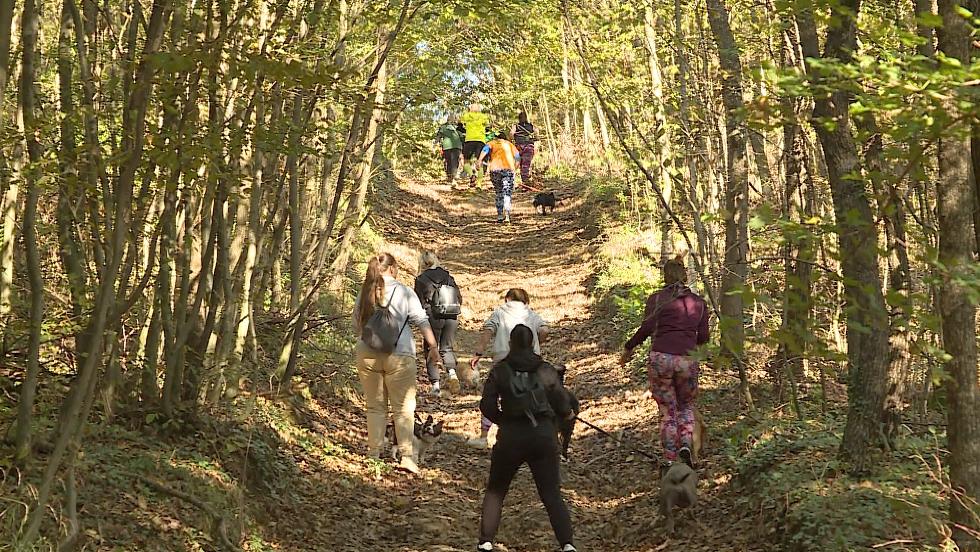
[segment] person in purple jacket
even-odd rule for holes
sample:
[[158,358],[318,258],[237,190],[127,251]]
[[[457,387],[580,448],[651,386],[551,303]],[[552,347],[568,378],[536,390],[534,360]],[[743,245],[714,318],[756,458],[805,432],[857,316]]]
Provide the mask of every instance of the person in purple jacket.
[[660,435],[666,462],[673,462],[679,457],[691,465],[690,450],[695,423],[694,403],[698,390],[699,363],[690,355],[700,345],[707,342],[709,335],[707,306],[705,301],[687,286],[686,271],[682,257],[679,256],[666,262],[663,268],[664,287],[648,298],[641,326],[627,342],[620,360],[621,366],[625,366],[632,357],[636,348],[648,338],[652,337],[648,366],[648,378],[652,394],[659,406],[661,417]]

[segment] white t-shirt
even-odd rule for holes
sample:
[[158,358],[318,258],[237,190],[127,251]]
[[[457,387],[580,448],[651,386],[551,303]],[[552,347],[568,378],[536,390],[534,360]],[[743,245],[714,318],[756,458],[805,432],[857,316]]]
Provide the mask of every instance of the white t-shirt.
[[[427,314],[414,290],[399,282],[390,276],[383,276],[385,284],[385,303],[390,300],[395,319],[403,327],[392,354],[415,357],[416,353],[415,341],[411,329],[404,326],[411,325],[420,330],[430,326]],[[355,334],[360,337],[362,327],[358,318],[360,303],[360,292],[355,302],[352,318]]]
[[491,348],[492,359],[494,363],[499,362],[509,354],[510,348],[510,334],[514,327],[521,324],[528,326],[534,334],[533,347],[535,353],[540,354],[538,334],[541,328],[548,327],[548,323],[521,301],[509,301],[494,310],[492,314],[483,327],[494,332],[494,337]]

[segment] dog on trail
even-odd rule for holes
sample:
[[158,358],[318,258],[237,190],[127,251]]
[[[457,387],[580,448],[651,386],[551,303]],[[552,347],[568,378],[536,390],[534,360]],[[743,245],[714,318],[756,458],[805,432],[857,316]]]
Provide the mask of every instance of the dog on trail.
[[[429,415],[424,421],[416,414],[413,434],[414,447],[417,452],[417,463],[421,465],[424,461],[425,452],[438,441],[443,432],[444,421],[434,422],[433,416]],[[391,447],[391,458],[396,462],[400,460],[400,453],[393,425],[389,424],[386,429]]]
[[675,507],[684,509],[694,507],[697,501],[697,473],[686,462],[678,461],[673,463],[661,479],[660,502],[660,513],[666,520],[666,528],[669,536],[673,536],[675,527],[674,512]]
[[698,465],[707,436],[706,426],[699,410],[695,409],[695,425],[692,437],[692,446],[690,450],[682,449],[680,461],[674,461],[661,478],[660,503],[660,513],[666,519],[667,531],[668,535],[673,536],[675,526],[674,513],[675,507],[681,509],[694,507],[697,501],[697,485],[698,475],[694,468]]
[[[566,389],[571,402],[572,411],[574,416],[570,418],[561,418],[557,420],[558,432],[558,440],[562,456],[566,461],[568,458],[568,450],[574,429],[576,418],[580,411],[580,403],[576,396]],[[558,372],[561,385],[564,388],[567,367],[563,364],[558,364],[554,366]]]
[[556,196],[554,192],[550,191],[548,192],[543,192],[536,194],[533,201],[533,205],[536,211],[539,207],[541,210],[541,215],[545,215],[545,209],[547,208],[549,213],[553,212],[557,204],[561,203],[563,199]]

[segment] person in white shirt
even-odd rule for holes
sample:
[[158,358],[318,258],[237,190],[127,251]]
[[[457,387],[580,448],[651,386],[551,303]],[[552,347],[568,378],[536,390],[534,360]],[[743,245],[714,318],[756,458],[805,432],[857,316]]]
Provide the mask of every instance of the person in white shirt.
[[[533,352],[540,355],[540,342],[546,340],[550,331],[548,324],[543,318],[529,307],[530,297],[524,289],[512,288],[507,291],[504,297],[504,304],[494,310],[490,317],[484,324],[475,355],[471,362],[471,370],[477,375],[477,365],[489,346],[493,364],[497,364],[510,353],[510,335],[514,327],[521,325],[529,326],[533,333]],[[467,445],[477,448],[488,448],[487,438],[492,424],[486,417],[481,417],[481,432],[479,436],[468,440]]]

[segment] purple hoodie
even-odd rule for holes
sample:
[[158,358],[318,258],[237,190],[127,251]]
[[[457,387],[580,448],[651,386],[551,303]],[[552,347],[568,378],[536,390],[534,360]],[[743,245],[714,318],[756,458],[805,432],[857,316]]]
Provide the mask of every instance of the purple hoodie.
[[676,283],[665,287],[648,298],[644,313],[644,320],[640,327],[626,344],[626,349],[633,350],[649,337],[653,336],[651,350],[674,355],[687,356],[699,345],[707,342],[709,335],[707,306],[704,300],[684,284]]

